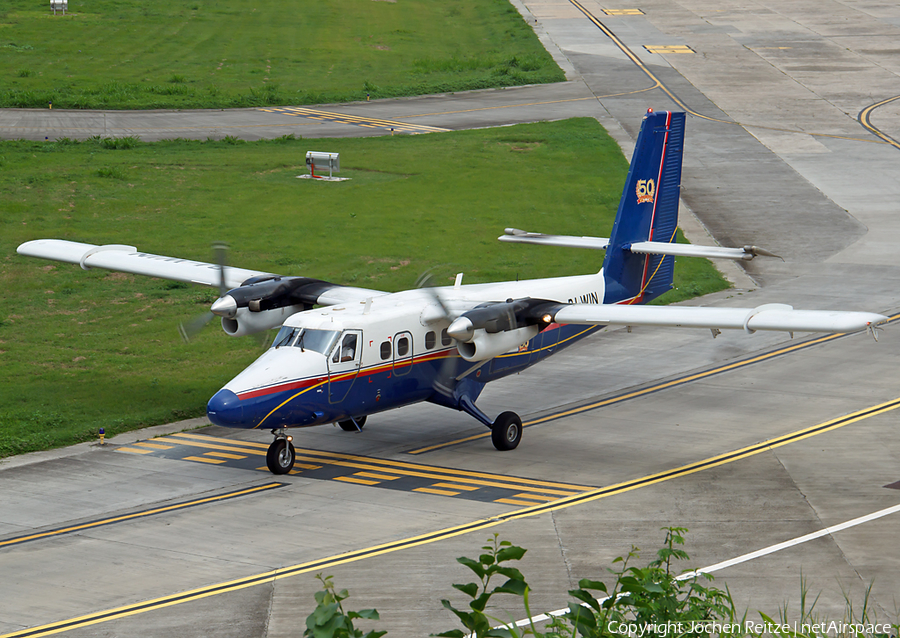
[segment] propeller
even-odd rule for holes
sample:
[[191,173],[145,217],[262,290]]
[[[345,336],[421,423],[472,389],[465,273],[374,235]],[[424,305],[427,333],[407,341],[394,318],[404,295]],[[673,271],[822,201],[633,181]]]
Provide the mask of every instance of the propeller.
[[[208,311],[186,322],[181,322],[178,327],[178,332],[185,343],[187,343],[201,331],[216,316],[212,311]],[[213,242],[212,247],[215,262],[218,266],[219,278],[219,297],[217,301],[224,297],[228,291],[225,276],[225,270],[227,259],[228,245],[223,242]]]
[[531,325],[537,325],[542,329],[551,323],[556,311],[564,304],[540,299],[525,298],[516,300],[508,299],[504,302],[493,302],[482,304],[464,313],[452,321],[448,329],[448,334],[459,341],[469,342],[473,339],[476,330],[481,329],[488,333],[504,332]]
[[[456,371],[458,357],[451,350],[444,358],[432,385],[435,391],[447,397],[451,396],[457,384]],[[453,313],[434,284],[433,272],[429,270],[422,273],[416,282],[416,287],[429,293],[440,309],[441,315],[435,319],[441,322],[452,323],[458,315]]]

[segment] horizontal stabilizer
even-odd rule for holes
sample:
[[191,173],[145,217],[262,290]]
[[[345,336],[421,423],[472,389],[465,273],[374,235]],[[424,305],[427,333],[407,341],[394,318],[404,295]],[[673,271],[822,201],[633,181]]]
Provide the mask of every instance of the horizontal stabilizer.
[[779,256],[755,246],[745,246],[741,248],[731,248],[716,246],[707,246],[697,245],[646,241],[648,242],[635,242],[626,247],[631,253],[683,256],[740,260],[750,260],[759,255],[781,258]]
[[742,329],[748,332],[759,330],[798,332],[850,333],[866,329],[886,321],[888,317],[876,313],[864,312],[813,310],[794,310],[791,306],[780,304],[767,304],[754,308],[726,308],[671,306],[606,305],[572,304],[559,309],[554,316],[554,321],[563,324],[609,325],[706,328],[711,329]]
[[498,237],[500,241],[516,243],[523,243],[550,246],[596,249],[605,249],[609,243],[609,239],[599,237],[552,235],[524,231],[512,228],[506,228],[505,235]]

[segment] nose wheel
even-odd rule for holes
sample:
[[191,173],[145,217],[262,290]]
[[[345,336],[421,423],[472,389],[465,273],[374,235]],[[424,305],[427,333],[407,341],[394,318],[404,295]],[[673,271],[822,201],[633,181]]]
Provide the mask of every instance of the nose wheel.
[[282,432],[272,431],[276,437],[267,450],[266,459],[267,467],[273,474],[280,475],[289,473],[294,466],[295,458],[295,452],[294,447],[291,442],[291,437]]

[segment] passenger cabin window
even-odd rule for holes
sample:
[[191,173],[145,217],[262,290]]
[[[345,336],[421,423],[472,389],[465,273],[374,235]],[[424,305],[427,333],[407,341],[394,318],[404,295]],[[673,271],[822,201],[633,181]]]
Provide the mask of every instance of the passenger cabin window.
[[409,339],[404,336],[397,339],[397,356],[402,357],[409,353]]
[[446,328],[441,331],[441,341],[443,346],[449,346],[452,342],[451,338],[448,333]]
[[380,346],[380,355],[382,360],[386,360],[390,358],[392,349],[390,341],[384,341]]
[[436,335],[434,331],[428,331],[425,336],[425,349],[430,350],[434,348],[436,343]]
[[334,363],[341,362],[350,362],[354,361],[356,357],[357,341],[357,335],[354,333],[349,333],[344,335],[339,348],[336,348],[332,360]]

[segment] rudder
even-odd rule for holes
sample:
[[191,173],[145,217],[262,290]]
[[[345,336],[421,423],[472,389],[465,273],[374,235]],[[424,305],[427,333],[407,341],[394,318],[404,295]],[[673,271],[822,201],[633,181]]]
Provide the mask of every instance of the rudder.
[[628,249],[633,242],[653,241],[670,243],[675,241],[680,194],[685,118],[684,112],[649,112],[643,120],[605,257],[603,268],[606,287],[604,303],[638,304],[647,302],[672,288],[674,271],[674,256],[632,254]]

